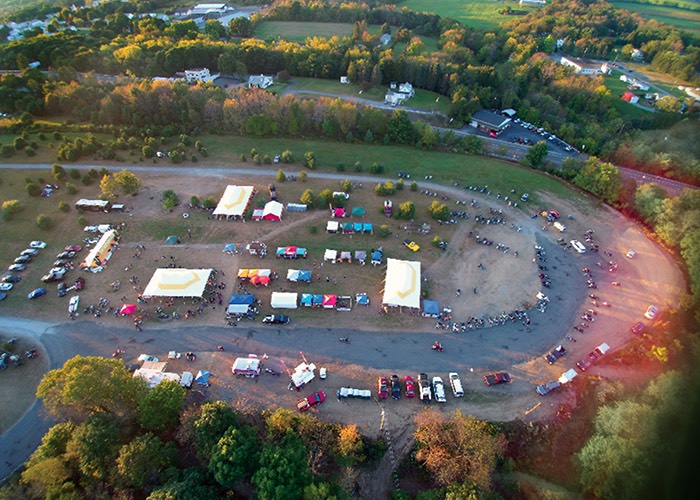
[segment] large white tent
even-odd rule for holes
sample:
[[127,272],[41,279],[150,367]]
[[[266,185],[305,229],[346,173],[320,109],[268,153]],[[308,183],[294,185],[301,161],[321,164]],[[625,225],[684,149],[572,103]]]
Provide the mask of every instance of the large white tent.
[[284,206],[283,204],[273,200],[265,204],[263,211],[262,220],[277,221],[281,220]]
[[403,307],[420,308],[421,282],[420,262],[414,261],[408,261],[393,259],[387,259],[387,269],[385,281],[385,286],[383,298],[383,304],[392,307]]
[[108,229],[102,236],[96,245],[94,246],[86,257],[83,263],[80,264],[80,267],[95,272],[102,269],[102,268],[111,257],[113,249],[116,244],[117,232],[113,229]]
[[212,271],[212,269],[186,269],[158,268],[155,272],[142,294],[146,297],[202,297],[206,285]]
[[254,186],[244,186],[228,185],[217,206],[213,213],[214,215],[235,216],[243,216],[251,198],[254,192]]
[[272,308],[295,309],[297,308],[298,297],[298,293],[282,292],[273,292],[271,295],[271,300],[270,304]]

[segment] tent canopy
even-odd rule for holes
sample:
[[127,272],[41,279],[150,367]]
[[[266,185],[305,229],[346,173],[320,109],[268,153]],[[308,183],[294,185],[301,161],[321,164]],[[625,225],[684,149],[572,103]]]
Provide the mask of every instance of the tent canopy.
[[359,293],[357,294],[356,295],[356,303],[360,305],[369,305],[369,298],[366,293]]
[[335,295],[324,295],[323,298],[323,303],[322,303],[324,308],[333,308],[336,306],[337,302],[337,296]]
[[372,223],[363,223],[363,231],[372,233],[373,231],[373,227]]
[[301,304],[308,306],[311,306],[313,301],[313,295],[308,293],[303,293],[301,296]]
[[200,370],[195,378],[195,382],[202,385],[206,385],[211,375],[212,374],[208,371],[204,370]]
[[387,269],[385,281],[385,286],[383,298],[383,304],[394,307],[401,306],[416,308],[420,308],[421,283],[420,262],[414,261],[407,261],[395,259],[387,259]]
[[433,315],[437,316],[440,313],[438,301],[424,300],[423,305],[423,313],[426,315]]
[[312,274],[310,270],[300,270],[299,272],[298,281],[301,281],[310,283],[312,279]]
[[355,260],[359,260],[362,261],[366,260],[367,255],[367,251],[357,250],[354,255],[355,256]]
[[298,295],[297,293],[281,292],[273,292],[271,296],[271,300],[270,304],[272,308],[295,309],[297,308],[297,301]]
[[230,243],[225,245],[223,251],[226,252],[234,252],[236,249],[236,245],[232,243]]
[[287,280],[292,281],[290,282],[295,282],[299,280],[300,271],[293,269],[289,269],[287,273]]
[[213,213],[214,215],[237,216],[242,216],[245,212],[254,191],[254,186],[242,186],[228,185],[226,189]]
[[269,201],[264,207],[262,217],[264,220],[277,221],[281,220],[283,208],[284,208],[283,204],[276,201]]
[[327,224],[327,229],[326,227],[327,232],[331,232],[333,233],[338,232],[339,228],[339,223],[336,221],[328,221]]
[[338,253],[336,250],[326,249],[324,255],[324,260],[328,260],[335,261],[337,257]]
[[155,272],[142,294],[147,297],[202,297],[206,285],[213,269],[186,269],[158,268]]
[[351,212],[352,216],[363,216],[365,215],[365,211],[364,207],[352,207],[352,208]]
[[174,245],[180,243],[180,238],[174,235],[171,235],[166,238],[165,243],[167,245]]
[[255,296],[252,294],[232,294],[229,301],[229,304],[238,304],[251,305],[255,303]]
[[119,309],[119,314],[126,315],[131,315],[135,312],[137,308],[137,304],[125,304]]

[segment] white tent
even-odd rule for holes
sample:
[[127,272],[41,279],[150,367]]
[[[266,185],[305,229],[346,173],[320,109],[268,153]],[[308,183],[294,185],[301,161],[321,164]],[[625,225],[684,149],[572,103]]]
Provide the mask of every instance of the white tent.
[[324,261],[331,261],[335,263],[338,253],[336,250],[326,249],[325,252],[324,257]]
[[288,280],[292,282],[296,282],[299,280],[299,276],[300,274],[299,270],[291,269],[289,269],[287,273],[287,280]]
[[102,236],[96,245],[92,249],[86,257],[83,263],[81,263],[80,267],[95,271],[102,268],[111,257],[113,247],[116,243],[117,232],[113,229],[109,229]]
[[271,300],[270,304],[272,308],[295,309],[297,308],[297,301],[298,295],[297,293],[281,292],[273,292],[271,296]]
[[228,185],[217,206],[213,213],[214,215],[235,216],[242,216],[244,213],[254,192],[254,186],[242,186]]
[[326,230],[330,233],[337,233],[339,230],[339,223],[336,221],[328,221]]
[[158,268],[155,272],[142,294],[146,297],[202,297],[206,285],[212,271],[211,269],[184,269]]
[[149,388],[153,388],[161,382],[165,380],[173,380],[179,383],[180,377],[177,373],[162,372],[164,371],[145,368],[139,368],[133,373],[133,377],[139,377],[145,380]]
[[414,261],[408,261],[393,259],[387,259],[387,269],[383,299],[383,304],[393,307],[402,306],[414,308],[420,308],[421,284],[420,262]]
[[269,201],[264,207],[262,217],[265,220],[277,221],[281,220],[283,208],[284,208],[283,204],[276,201]]

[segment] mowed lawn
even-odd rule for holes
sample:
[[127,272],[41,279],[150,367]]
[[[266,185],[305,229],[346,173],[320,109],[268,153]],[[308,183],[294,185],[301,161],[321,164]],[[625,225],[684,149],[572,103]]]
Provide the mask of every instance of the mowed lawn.
[[[341,37],[352,36],[353,30],[353,24],[349,23],[330,23],[308,22],[280,21],[266,21],[261,23],[255,28],[254,32],[255,38],[266,39],[279,39],[303,43],[309,37],[322,37],[329,38],[335,36]],[[381,26],[375,25],[368,26],[368,31],[373,34],[379,34]]]
[[417,12],[431,12],[439,15],[444,18],[449,17],[461,22],[466,25],[477,29],[488,30],[496,28],[500,23],[514,19],[514,16],[504,16],[497,12],[506,6],[510,6],[515,11],[532,11],[533,7],[521,6],[514,0],[508,0],[503,2],[495,0],[443,0],[436,2],[429,0],[408,0],[397,3],[399,7],[406,7]]
[[613,0],[611,3],[618,8],[627,10],[638,14],[646,19],[651,19],[673,25],[679,28],[690,32],[697,36],[700,36],[700,12],[683,9],[670,6],[642,4]]
[[[619,80],[619,74],[615,71],[613,75],[605,77],[604,84],[610,90],[613,101],[613,107],[623,116],[630,118],[642,118],[649,117],[649,111],[646,111],[636,106],[626,102],[620,98],[621,94],[628,90],[627,87],[628,83]],[[646,92],[636,91],[632,92],[641,97],[639,102],[645,105],[644,94]]]

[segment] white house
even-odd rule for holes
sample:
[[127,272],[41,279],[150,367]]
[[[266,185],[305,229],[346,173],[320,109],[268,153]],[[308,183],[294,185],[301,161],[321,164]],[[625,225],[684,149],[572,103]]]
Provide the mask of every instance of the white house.
[[398,92],[388,91],[385,96],[385,103],[395,107],[403,103],[408,98],[407,94],[399,93]]
[[187,83],[191,84],[203,81],[207,81],[211,79],[210,69],[206,68],[197,68],[185,70],[185,76]]
[[536,6],[541,7],[546,5],[546,0],[519,0],[519,5],[526,6]]
[[413,97],[415,94],[415,92],[413,87],[410,83],[406,82],[399,85],[399,87],[398,92],[407,96],[407,98]]
[[253,75],[249,76],[248,83],[248,87],[257,87],[263,89],[267,88],[273,84],[273,77],[264,75]]
[[560,64],[574,68],[575,73],[583,75],[600,75],[604,73],[603,66],[599,63],[586,59],[567,56],[562,56],[560,60]]
[[643,61],[644,57],[644,55],[642,51],[638,49],[633,49],[631,55],[631,59],[635,61]]

